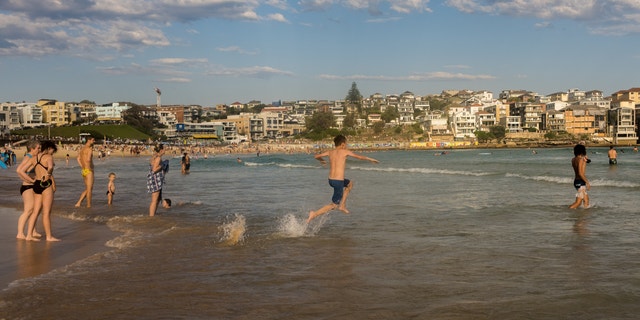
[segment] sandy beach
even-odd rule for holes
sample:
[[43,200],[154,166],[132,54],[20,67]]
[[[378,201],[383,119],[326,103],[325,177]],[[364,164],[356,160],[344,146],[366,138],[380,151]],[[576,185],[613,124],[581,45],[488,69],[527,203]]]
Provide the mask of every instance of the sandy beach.
[[[83,259],[92,255],[110,249],[104,244],[118,235],[105,226],[94,223],[81,221],[73,221],[53,216],[56,236],[64,240],[56,243],[44,241],[37,242],[21,240],[15,238],[17,231],[16,226],[21,210],[14,208],[0,207],[0,251],[4,253],[0,258],[0,288],[6,288],[11,282],[21,279],[35,277]],[[38,228],[42,234],[41,222]]]

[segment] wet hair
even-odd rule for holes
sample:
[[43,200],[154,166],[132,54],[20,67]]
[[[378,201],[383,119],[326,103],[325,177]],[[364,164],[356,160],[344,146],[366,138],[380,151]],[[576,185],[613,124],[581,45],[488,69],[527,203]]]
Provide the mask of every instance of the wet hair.
[[334,143],[336,147],[337,147],[343,143],[346,143],[346,137],[342,135],[339,135],[334,138]]
[[577,156],[582,155],[586,155],[586,148],[585,146],[581,144],[577,144],[574,148],[574,155]]
[[163,150],[163,144],[159,144],[154,147],[154,152],[158,153],[159,152],[162,150]]
[[115,178],[116,174],[113,172],[112,172],[108,174],[108,177],[114,176]]
[[43,141],[41,144],[41,150],[45,151],[49,149],[52,149],[54,153],[57,152],[57,148],[56,144],[52,141],[46,140],[48,141]]
[[171,207],[171,200],[167,198],[166,198],[163,200],[167,203],[168,207]]
[[40,142],[36,140],[32,140],[27,143],[27,148],[28,150],[32,150],[36,148],[40,145]]

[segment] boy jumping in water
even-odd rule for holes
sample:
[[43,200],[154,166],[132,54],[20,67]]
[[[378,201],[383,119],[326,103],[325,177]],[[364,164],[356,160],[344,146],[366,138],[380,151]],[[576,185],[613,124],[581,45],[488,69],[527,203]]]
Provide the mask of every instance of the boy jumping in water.
[[330,166],[329,179],[329,184],[334,190],[331,203],[315,211],[310,211],[309,216],[306,222],[308,223],[317,217],[330,211],[337,208],[347,215],[349,212],[346,208],[346,200],[353,186],[353,181],[344,178],[346,164],[346,160],[348,156],[361,160],[366,160],[375,163],[379,163],[379,160],[356,154],[347,149],[346,137],[339,135],[334,138],[335,149],[313,156],[324,165],[326,164],[324,157],[329,157]]
[[590,184],[585,174],[586,170],[587,158],[586,148],[583,144],[579,144],[574,147],[574,157],[571,162],[575,174],[574,181],[574,186],[577,190],[575,202],[568,208],[574,209],[578,208],[582,202],[584,208],[589,208],[589,198],[587,194],[587,190],[590,190]]

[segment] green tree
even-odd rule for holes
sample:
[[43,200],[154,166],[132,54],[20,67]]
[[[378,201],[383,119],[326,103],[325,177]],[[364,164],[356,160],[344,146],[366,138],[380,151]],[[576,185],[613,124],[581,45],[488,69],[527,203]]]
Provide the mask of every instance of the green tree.
[[387,123],[391,122],[391,121],[396,119],[399,117],[399,113],[396,107],[388,106],[385,110],[381,115],[381,119],[385,121]]
[[265,104],[257,104],[259,105],[256,105],[252,108],[252,112],[258,114],[256,113],[260,113],[266,106]]
[[419,134],[419,135],[424,133],[424,131],[420,123],[415,123],[410,126],[415,134]]
[[430,106],[430,110],[445,110],[446,108],[449,104],[450,103],[446,100],[435,97],[430,97],[426,99],[429,101]]
[[492,126],[488,129],[490,130],[489,132],[499,141],[503,140],[506,135],[506,128],[503,126],[495,125],[497,126]]
[[305,122],[306,129],[310,132],[323,133],[327,132],[330,128],[335,126],[335,119],[334,115],[330,112],[315,112],[311,117],[306,117]]
[[495,139],[495,137],[493,133],[484,131],[475,131],[474,133],[479,142],[488,142]]
[[132,107],[122,112],[123,120],[125,123],[150,136],[155,136],[154,130],[154,126],[158,125],[151,120],[144,117],[144,112],[150,110],[146,107],[135,104],[129,103]]
[[362,114],[362,96],[358,90],[356,82],[353,82],[351,88],[348,92],[347,97],[346,95],[345,101],[347,104],[347,106],[356,106],[357,111],[358,115]]
[[372,126],[373,130],[375,134],[379,134],[382,133],[385,127],[385,123],[382,121],[376,121]]
[[357,123],[357,118],[355,114],[356,113],[348,113],[344,120],[343,121],[343,127],[346,128],[355,128],[355,127]]

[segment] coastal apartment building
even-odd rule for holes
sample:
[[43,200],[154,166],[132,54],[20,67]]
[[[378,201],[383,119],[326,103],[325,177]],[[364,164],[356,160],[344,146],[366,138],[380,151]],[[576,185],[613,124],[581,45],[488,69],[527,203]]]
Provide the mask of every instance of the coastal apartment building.
[[61,126],[70,123],[69,111],[66,107],[66,103],[65,102],[47,99],[40,99],[37,104],[42,110],[43,118],[43,122],[55,126]]
[[119,103],[115,102],[108,104],[104,104],[100,106],[95,106],[96,121],[104,121],[121,122],[123,119],[122,113],[131,107],[127,105],[120,105]]
[[20,120],[18,108],[16,104],[6,103],[2,103],[4,104],[0,104],[0,129],[3,133],[6,130],[11,130],[20,127]]
[[629,144],[629,145],[637,143],[636,120],[636,107],[625,106],[627,105],[622,103],[622,107],[614,108],[609,111],[609,117],[610,133],[613,139],[613,143],[620,144]]

